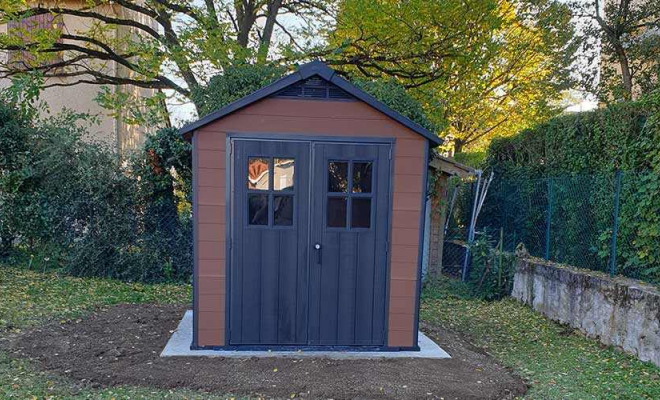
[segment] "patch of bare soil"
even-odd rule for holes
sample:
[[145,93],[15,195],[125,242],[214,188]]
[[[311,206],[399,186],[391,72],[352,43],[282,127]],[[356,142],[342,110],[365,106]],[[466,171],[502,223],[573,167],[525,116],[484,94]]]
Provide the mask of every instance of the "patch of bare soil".
[[50,373],[67,377],[82,385],[102,386],[133,385],[163,388],[183,388],[225,394],[272,397],[289,397],[293,395],[312,398],[407,398],[490,399],[513,398],[524,393],[527,387],[520,378],[456,335],[438,327],[424,326],[425,330],[454,358],[441,360],[407,359],[370,360],[290,359],[256,358],[234,359],[189,357],[185,358],[159,358],[160,353],[185,311],[185,306],[122,305],[95,312],[82,319],[63,324],[55,322],[13,338],[2,345],[15,357],[27,357],[36,362],[37,367]]

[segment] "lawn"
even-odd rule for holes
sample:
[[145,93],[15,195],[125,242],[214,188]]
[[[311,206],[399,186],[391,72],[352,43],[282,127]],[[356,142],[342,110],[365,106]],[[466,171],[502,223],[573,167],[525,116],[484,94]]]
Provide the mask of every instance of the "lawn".
[[[596,341],[582,337],[563,326],[548,321],[536,313],[512,300],[489,303],[469,297],[462,286],[452,281],[444,281],[424,289],[421,317],[426,323],[441,325],[465,336],[474,344],[485,349],[488,353],[523,376],[532,385],[526,398],[660,398],[660,369],[611,348],[600,346]],[[190,285],[154,285],[132,284],[100,279],[84,279],[0,266],[0,337],[17,333],[52,318],[66,320],[79,318],[86,310],[122,303],[186,303],[190,301]],[[0,398],[116,398],[209,398],[207,394],[191,391],[167,391],[133,387],[117,387],[97,390],[65,379],[36,371],[28,360],[12,360],[0,351]]]
[[472,298],[461,284],[454,281],[445,280],[433,285],[427,285],[423,294],[421,319],[432,324],[438,324],[464,335],[474,344],[482,348],[505,365],[514,369],[530,383],[531,387],[526,398],[561,399],[617,398],[629,399],[640,398],[660,399],[660,369],[648,362],[644,362],[610,347],[603,346],[595,340],[587,338],[567,327],[550,321],[510,298],[496,302],[487,302]]

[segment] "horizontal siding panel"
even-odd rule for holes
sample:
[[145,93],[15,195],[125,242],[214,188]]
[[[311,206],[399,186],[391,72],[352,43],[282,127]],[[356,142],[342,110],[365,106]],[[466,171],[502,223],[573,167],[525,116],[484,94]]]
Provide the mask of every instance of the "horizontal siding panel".
[[398,262],[392,261],[391,266],[391,276],[393,279],[412,280],[417,280],[417,263],[410,263]]
[[224,224],[226,221],[226,206],[204,205],[198,205],[197,210],[197,216],[196,216],[198,223],[217,223]]
[[212,312],[208,312],[200,311],[198,321],[199,330],[224,330],[225,324],[225,317],[224,313]]
[[225,260],[198,260],[198,275],[209,276],[221,277],[225,277]]
[[208,187],[226,187],[226,178],[225,169],[221,169],[199,168],[197,172],[196,179],[197,185],[201,187],[205,186]]
[[393,213],[392,228],[399,228],[418,229],[420,221],[420,217],[421,211],[394,210]]
[[402,210],[417,211],[421,211],[421,194],[409,193],[400,193],[395,191],[393,195],[393,210]]
[[416,137],[418,138],[410,139],[411,138],[397,140],[395,144],[395,157],[419,157],[424,154],[424,143],[425,139],[420,136]]
[[226,205],[225,192],[225,188],[213,187],[197,187],[197,196],[198,204],[203,205]]
[[392,230],[392,242],[394,245],[398,245],[419,246],[419,230],[415,229],[408,229],[398,228]]
[[275,133],[313,135],[338,136],[411,138],[418,135],[392,120],[347,119],[343,118],[324,118],[252,115],[238,114],[233,114],[215,122],[215,129],[227,132],[267,132],[271,134]]
[[225,242],[220,242],[198,241],[198,260],[226,260],[226,255]]
[[418,251],[418,246],[396,245],[392,244],[392,250],[391,261],[393,262],[413,263],[417,264],[419,256]]
[[395,176],[398,175],[418,175],[422,176],[424,171],[424,159],[421,157],[403,157],[397,156],[395,160],[394,171]]
[[414,335],[412,330],[404,331],[396,331],[390,330],[388,333],[388,345],[392,347],[409,347],[413,346]]
[[[390,316],[393,314],[414,314],[415,310],[415,297],[391,297],[389,303],[389,312]],[[407,327],[406,330],[410,328],[411,327]]]
[[214,295],[204,294],[199,296],[199,312],[212,312],[224,315],[225,311],[225,295]]
[[417,283],[416,281],[395,279],[391,279],[390,297],[416,297],[416,293]]
[[226,281],[224,277],[212,276],[207,276],[199,275],[197,283],[198,287],[198,293],[201,295],[224,295],[226,291],[225,285]]
[[406,331],[411,330],[414,325],[414,316],[412,313],[402,314],[397,314],[390,312],[389,317],[389,322],[388,329],[391,331]]
[[[401,193],[414,193],[418,195],[423,193],[423,175],[414,175],[400,174],[398,175],[394,175],[394,192]],[[421,202],[421,198],[419,201]]]
[[198,152],[198,158],[197,162],[198,168],[221,169],[226,169],[226,152],[217,150],[201,150],[201,148]]
[[195,134],[197,143],[199,150],[226,150],[226,134],[223,132],[218,132],[213,129],[212,130],[213,124],[211,124],[201,129]]
[[365,103],[358,101],[353,102],[349,101],[331,101],[311,100],[289,99],[264,99],[252,105],[237,112],[238,114],[251,115],[274,116],[306,117],[329,118],[333,119],[338,118],[370,119],[375,120],[381,120],[390,118],[384,114],[376,110]]
[[224,242],[226,237],[226,224],[218,224],[198,223],[198,241],[207,241]]
[[199,330],[198,335],[198,346],[224,346],[225,342],[224,341],[224,329],[222,330]]

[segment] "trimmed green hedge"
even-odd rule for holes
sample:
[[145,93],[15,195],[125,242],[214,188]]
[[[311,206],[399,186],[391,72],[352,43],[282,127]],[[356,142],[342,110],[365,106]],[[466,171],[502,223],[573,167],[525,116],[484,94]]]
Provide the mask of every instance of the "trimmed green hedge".
[[[496,139],[491,144],[486,155],[485,168],[496,173],[479,225],[494,228],[507,226],[517,240],[523,241],[533,254],[543,256],[545,246],[548,204],[551,204],[551,259],[587,268],[607,270],[611,248],[616,176],[614,171],[622,171],[618,221],[616,272],[629,276],[660,283],[660,156],[660,94],[656,93],[641,102],[619,104],[593,111],[560,116],[512,137]],[[517,219],[513,224],[505,222],[508,217]]]

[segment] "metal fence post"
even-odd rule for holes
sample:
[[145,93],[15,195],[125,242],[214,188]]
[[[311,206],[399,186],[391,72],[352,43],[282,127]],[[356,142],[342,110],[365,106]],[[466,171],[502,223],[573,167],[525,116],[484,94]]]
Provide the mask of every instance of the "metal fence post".
[[615,276],[616,262],[616,252],[618,229],[618,219],[620,198],[621,184],[622,173],[621,170],[617,170],[615,174],[615,182],[613,216],[612,235],[611,242],[611,246],[609,272],[611,276]]
[[548,177],[547,184],[547,203],[546,224],[546,228],[545,259],[549,261],[550,255],[551,229],[552,207],[552,180]]

